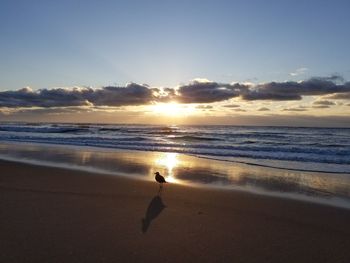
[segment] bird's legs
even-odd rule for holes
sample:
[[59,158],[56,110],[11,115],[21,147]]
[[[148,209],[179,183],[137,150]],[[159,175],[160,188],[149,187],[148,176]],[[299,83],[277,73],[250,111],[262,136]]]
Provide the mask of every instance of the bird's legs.
[[163,188],[163,186],[160,182],[159,187],[158,195],[162,195],[161,194]]

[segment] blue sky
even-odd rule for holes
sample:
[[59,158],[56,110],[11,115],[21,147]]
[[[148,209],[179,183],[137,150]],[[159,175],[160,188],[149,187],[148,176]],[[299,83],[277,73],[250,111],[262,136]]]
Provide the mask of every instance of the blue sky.
[[220,82],[241,81],[262,82],[306,79],[312,76],[328,76],[335,73],[341,75],[346,79],[350,80],[350,31],[350,1],[93,1],[0,1],[0,90],[12,90],[29,86],[35,89],[66,86],[83,85],[95,87],[118,84],[123,85],[127,82],[145,83],[154,86],[167,86],[172,87],[195,78],[205,78]]

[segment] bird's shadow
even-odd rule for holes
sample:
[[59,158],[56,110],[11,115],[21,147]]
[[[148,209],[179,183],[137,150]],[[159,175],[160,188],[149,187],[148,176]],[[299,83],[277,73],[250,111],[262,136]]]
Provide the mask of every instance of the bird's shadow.
[[145,233],[146,233],[152,221],[153,220],[158,216],[159,216],[163,209],[166,208],[159,193],[157,195],[153,197],[149,204],[145,213],[144,219],[143,217],[142,220],[142,232]]

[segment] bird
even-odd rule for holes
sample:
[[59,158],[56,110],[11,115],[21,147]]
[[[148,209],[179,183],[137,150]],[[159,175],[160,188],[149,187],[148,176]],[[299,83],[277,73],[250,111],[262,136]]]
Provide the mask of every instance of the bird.
[[167,183],[164,177],[158,172],[156,172],[155,175],[155,180],[160,184],[161,188],[163,183]]

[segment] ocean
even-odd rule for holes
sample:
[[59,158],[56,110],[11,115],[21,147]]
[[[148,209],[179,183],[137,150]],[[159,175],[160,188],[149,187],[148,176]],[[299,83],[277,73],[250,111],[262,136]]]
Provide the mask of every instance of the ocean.
[[0,142],[20,142],[59,145],[84,146],[113,149],[121,149],[147,151],[180,153],[204,158],[282,169],[302,171],[350,174],[350,128],[315,128],[293,127],[264,127],[232,126],[165,126],[143,125],[92,124],[24,123],[1,123],[0,128]]

